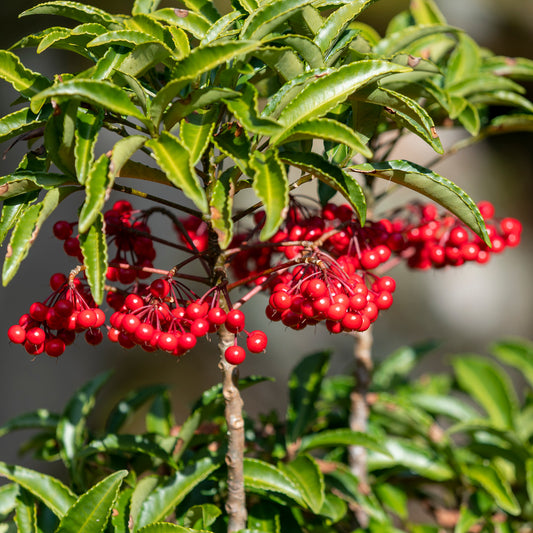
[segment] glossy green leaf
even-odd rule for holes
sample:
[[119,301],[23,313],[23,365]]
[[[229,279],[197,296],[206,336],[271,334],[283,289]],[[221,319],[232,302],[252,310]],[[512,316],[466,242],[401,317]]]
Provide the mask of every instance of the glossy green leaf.
[[299,490],[303,497],[307,505],[314,513],[318,514],[323,505],[325,497],[325,486],[323,476],[315,460],[310,455],[304,454],[298,456],[293,460],[288,463],[281,463],[280,468],[289,478]]
[[79,106],[79,102],[76,98],[65,101],[59,106],[60,112],[54,113],[45,126],[44,137],[44,144],[46,148],[47,157],[65,174],[75,177],[76,170],[75,165],[75,156],[74,152],[75,144],[76,119]]
[[107,26],[117,23],[117,19],[108,13],[100,9],[93,6],[72,1],[66,0],[59,0],[57,1],[52,1],[39,4],[25,11],[19,15],[21,17],[29,15],[56,15],[68,18],[84,23],[98,23]]
[[375,490],[377,496],[383,504],[404,520],[406,520],[408,516],[408,498],[406,493],[398,486],[387,483],[376,484]]
[[159,165],[165,173],[170,182],[182,190],[185,195],[205,214],[208,210],[206,196],[192,163],[190,154],[186,147],[174,136],[163,131],[161,135],[158,139],[152,139],[146,142],[146,146],[153,150],[156,159]]
[[39,196],[39,189],[31,192],[15,196],[4,200],[2,206],[0,220],[0,246],[4,241],[11,228],[15,225],[22,214]]
[[533,501],[533,458],[529,458],[526,462],[526,487],[528,496],[530,501]]
[[410,401],[416,406],[432,414],[443,416],[462,422],[473,421],[479,417],[479,413],[474,409],[463,401],[457,398],[451,396],[417,393],[410,395]]
[[515,367],[519,370],[523,377],[527,379],[533,388],[533,344],[529,341],[525,339],[507,339],[495,343],[491,347],[491,353],[495,355],[502,363]]
[[276,73],[286,82],[292,80],[305,72],[305,65],[296,52],[290,47],[263,46],[262,48],[254,52],[254,56],[267,65],[270,69]]
[[224,250],[228,247],[232,239],[233,233],[233,226],[232,213],[234,190],[233,179],[236,169],[235,167],[231,167],[222,173],[215,183],[209,201],[211,222],[214,230],[217,234],[219,246]]
[[15,430],[24,429],[53,429],[56,427],[60,417],[56,413],[51,413],[45,409],[38,409],[38,410],[14,417],[3,424],[0,428],[0,437]]
[[409,6],[409,12],[410,14],[418,25],[431,24],[445,24],[445,19],[434,0],[411,0]]
[[46,99],[65,96],[79,99],[97,106],[100,106],[120,115],[130,116],[141,121],[146,120],[139,110],[130,100],[127,93],[122,89],[105,80],[78,80],[74,79],[53,86],[41,92],[35,97],[32,100],[31,106],[32,110],[39,108]]
[[345,428],[337,429],[325,430],[308,435],[304,435],[301,439],[301,443],[299,449],[300,452],[311,450],[318,448],[341,447],[352,446],[357,445],[383,453],[383,446],[376,438],[364,433],[355,431]]
[[457,116],[457,118],[461,124],[472,136],[478,135],[481,123],[479,113],[475,107],[470,102],[466,101],[464,107],[461,111]]
[[250,491],[271,492],[275,492],[283,495],[305,507],[306,503],[303,495],[288,475],[278,468],[266,462],[256,459],[244,458],[244,478],[245,488]]
[[330,14],[326,19],[316,34],[314,41],[324,53],[336,42],[352,20],[358,16],[365,8],[372,4],[376,0],[355,0],[342,5]]
[[450,211],[469,227],[490,246],[490,240],[487,234],[484,222],[475,203],[466,193],[451,181],[426,168],[404,160],[397,160],[381,163],[356,165],[351,168],[357,172],[382,178],[412,189],[435,201]]
[[46,123],[51,114],[52,110],[51,106],[45,106],[38,114],[34,114],[29,108],[23,108],[0,118],[0,143],[31,131],[36,130]]
[[39,232],[42,225],[63,199],[78,189],[73,187],[54,188],[48,192],[41,203],[29,207],[24,211],[14,227],[12,232],[10,241],[3,267],[2,278],[4,286],[9,283],[16,273],[21,263],[27,255]]
[[396,121],[400,127],[405,127],[427,142],[436,152],[440,153],[444,152],[442,145],[435,128],[435,124],[425,109],[413,99],[399,92],[383,87],[373,85],[369,88],[365,88],[354,94],[352,98],[359,99],[369,103],[383,106],[390,119]]
[[321,68],[325,68],[324,58],[322,52],[315,42],[309,38],[301,35],[287,34],[289,35],[275,35],[270,38],[264,40],[265,43],[278,43],[283,46],[289,46],[302,57],[305,62],[313,69]]
[[10,514],[14,510],[17,503],[17,497],[20,491],[20,487],[15,483],[4,483],[0,488],[0,516],[4,517]]
[[122,59],[119,69],[120,74],[126,75],[125,78],[132,87],[138,86],[138,78],[142,77],[149,70],[159,64],[164,62],[170,55],[168,48],[154,42],[147,42],[136,46]]
[[484,58],[480,70],[483,72],[490,72],[497,76],[506,76],[513,79],[524,80],[533,80],[533,60],[528,58],[499,56],[493,56]]
[[17,527],[18,533],[37,533],[37,509],[35,500],[32,494],[28,491],[24,489],[21,489],[17,497],[16,509],[15,514],[14,521]]
[[189,9],[201,15],[212,23],[215,23],[221,16],[216,7],[214,3],[210,0],[183,0],[183,4]]
[[494,467],[488,465],[476,464],[472,464],[463,467],[464,474],[489,493],[494,499],[499,507],[505,511],[513,515],[518,515],[520,512],[520,506],[514,495],[508,482],[501,473],[497,471]]
[[74,151],[75,157],[76,175],[79,183],[84,184],[88,177],[94,157],[94,150],[96,143],[98,134],[102,126],[103,118],[103,113],[96,113],[90,110],[79,108],[77,118],[75,137],[75,146]]
[[112,182],[115,177],[121,175],[122,170],[128,163],[130,159],[145,143],[147,139],[146,137],[139,135],[132,135],[116,142],[112,149],[110,159],[109,169],[110,181]]
[[34,72],[24,66],[16,55],[11,52],[4,50],[0,50],[0,78],[10,83],[16,91],[17,91],[23,96],[30,98],[46,89],[51,83],[47,78],[40,74]]
[[[130,525],[135,524],[142,505],[146,499],[154,490],[157,486],[160,480],[156,474],[148,474],[137,481],[137,482],[132,493],[129,508],[129,516],[132,517],[128,520]],[[130,531],[131,527],[128,527],[128,531]]]
[[346,515],[348,507],[345,501],[340,497],[335,494],[326,491],[324,502],[319,514],[330,519],[332,523],[336,523],[343,519]]
[[113,504],[117,497],[120,486],[128,473],[127,470],[119,470],[105,478],[94,486],[88,491],[80,496],[63,517],[55,533],[71,533],[75,531],[78,533],[99,533],[103,531],[111,513]]
[[524,109],[533,114],[533,103],[526,98],[514,92],[500,90],[486,93],[479,93],[470,97],[470,102],[475,105],[492,105],[518,107]]
[[303,139],[312,139],[319,138],[336,143],[341,143],[367,158],[372,158],[372,152],[358,132],[333,119],[325,118],[311,119],[305,122],[300,123],[285,132],[283,136],[278,140],[276,144],[282,144]]
[[398,438],[389,438],[385,440],[384,445],[387,455],[370,451],[368,457],[368,465],[369,471],[380,470],[386,468],[393,468],[401,466],[431,480],[438,481],[444,481],[452,479],[455,475],[453,471],[444,460],[440,459],[436,454],[432,453],[426,448],[414,443],[413,441],[402,440]]
[[132,9],[132,15],[144,14],[148,14],[156,10],[161,0],[135,0]]
[[43,38],[51,32],[59,31],[65,28],[58,26],[52,26],[41,31],[33,33],[23,37],[12,45],[10,47],[8,50],[13,50],[18,48],[37,47]]
[[172,54],[172,49],[168,47],[166,43],[156,39],[155,37],[144,32],[132,30],[117,30],[115,31],[107,32],[92,39],[87,45],[88,47],[107,46],[126,46],[135,47],[144,44],[155,43],[168,50],[169,55]]
[[477,515],[481,512],[479,510],[474,514],[471,509],[467,506],[463,504],[460,509],[459,517],[456,525],[454,529],[454,533],[468,533],[474,525],[481,521],[483,519]]
[[316,402],[319,396],[322,382],[329,367],[330,352],[324,351],[306,356],[292,371],[289,380],[289,404],[287,410],[287,425],[286,440],[287,444],[293,443],[303,436],[308,426],[314,418],[316,411]]
[[521,94],[525,94],[525,89],[517,83],[509,79],[503,77],[490,74],[482,74],[478,73],[475,75],[468,76],[455,83],[449,85],[446,89],[449,92],[462,97],[468,97],[477,93],[482,93],[502,90],[513,91]]
[[509,378],[497,365],[482,357],[473,355],[464,355],[453,359],[453,366],[459,385],[483,407],[489,416],[492,423],[497,429],[514,428],[514,419],[518,403],[515,393]]
[[184,526],[199,529],[209,528],[222,512],[217,506],[207,503],[208,504],[194,505],[188,509],[184,517]]
[[242,28],[240,35],[240,39],[255,39],[260,40],[272,31],[290,17],[298,10],[307,5],[311,4],[313,0],[286,0],[282,2],[277,2],[265,3],[255,10],[246,20]]
[[250,159],[250,167],[254,170],[253,181],[253,188],[256,194],[263,204],[266,215],[266,219],[260,235],[260,240],[267,240],[274,235],[284,219],[289,203],[289,185],[284,165],[280,162],[276,149],[271,149],[264,153],[256,151]]
[[79,241],[83,257],[83,261],[86,268],[85,272],[91,292],[96,304],[100,305],[104,299],[107,267],[107,246],[104,217],[101,212],[97,212],[90,226],[87,231],[79,234]]
[[95,396],[99,390],[109,378],[111,374],[110,371],[97,376],[81,387],[72,397],[67,404],[61,417],[57,430],[57,438],[61,447],[61,454],[65,463],[72,469],[78,451],[84,443],[86,431],[86,420],[94,405],[95,401]]
[[130,160],[125,162],[123,166],[117,174],[117,177],[132,178],[159,183],[166,185],[171,185],[165,174],[158,168],[150,166]]
[[143,527],[137,531],[140,533],[210,533],[209,531],[193,529],[170,523],[166,522],[156,522]]
[[213,141],[217,148],[228,157],[232,158],[243,174],[251,175],[252,171],[249,167],[249,159],[252,152],[250,140],[241,127],[235,123],[223,125],[222,129],[213,136]]
[[153,12],[151,16],[158,20],[164,21],[171,25],[179,27],[188,32],[198,39],[202,39],[209,29],[210,25],[209,21],[201,15],[184,9],[164,8]]
[[236,11],[232,11],[220,17],[211,25],[209,29],[201,41],[199,46],[204,46],[216,40],[220,37],[224,35],[224,33],[231,28],[233,24],[243,16],[242,12]]
[[165,436],[169,436],[172,429],[175,425],[170,398],[168,391],[164,390],[156,395],[145,418],[146,424],[146,429],[149,433],[153,433]]
[[310,118],[317,118],[324,115],[346,99],[358,89],[388,74],[407,71],[411,69],[380,60],[362,60],[339,68],[330,73],[317,78],[306,86],[282,111],[278,119],[288,130],[297,123]]
[[72,51],[90,60],[95,61],[95,56],[92,50],[87,49],[87,43],[94,37],[93,33],[84,34],[80,32],[81,33],[74,34],[69,28],[64,28],[47,33],[40,42],[37,48],[37,53],[39,54],[52,47],[68,50]]
[[133,488],[121,489],[113,507],[111,518],[111,523],[113,528],[113,533],[129,533],[129,529],[128,524],[130,516],[129,512],[130,510],[130,502],[133,491]]
[[464,33],[459,33],[457,45],[452,52],[448,61],[445,82],[446,86],[448,87],[460,81],[475,75],[478,71],[481,64],[480,49],[473,39]]
[[68,487],[52,476],[46,475],[30,469],[19,466],[8,465],[4,462],[0,462],[0,476],[4,477],[21,486],[43,502],[51,511],[59,517],[62,517],[76,500],[76,496]]
[[201,110],[190,115],[185,119],[181,120],[180,125],[180,136],[184,144],[190,153],[193,166],[199,161],[209,145],[215,126],[215,118],[214,113]]
[[109,171],[110,159],[103,153],[91,166],[85,186],[86,197],[79,215],[79,233],[86,233],[92,225],[101,211],[104,205],[110,184]]
[[189,465],[178,471],[160,486],[155,489],[146,499],[142,504],[139,514],[134,527],[134,531],[137,531],[144,526],[157,521],[162,520],[169,515],[176,506],[201,482],[205,479],[221,465],[222,457],[205,457],[196,460],[193,464]]
[[283,152],[280,156],[281,161],[296,167],[316,177],[343,195],[354,208],[359,218],[362,225],[364,225],[366,218],[366,200],[361,187],[356,180],[338,167],[330,163],[318,154],[309,153]]

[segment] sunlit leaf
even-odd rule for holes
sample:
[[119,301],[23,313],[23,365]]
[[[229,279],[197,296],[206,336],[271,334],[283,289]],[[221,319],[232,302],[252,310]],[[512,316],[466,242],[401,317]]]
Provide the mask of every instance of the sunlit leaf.
[[25,11],[19,15],[21,17],[31,15],[56,15],[66,17],[84,23],[97,23],[108,26],[115,24],[119,21],[110,14],[100,9],[93,6],[72,1],[66,0],[58,0],[56,1],[44,2]]
[[24,96],[30,98],[44,90],[49,86],[51,82],[47,78],[40,74],[34,72],[24,66],[16,55],[11,52],[4,50],[0,50],[0,78],[10,83],[14,89]]

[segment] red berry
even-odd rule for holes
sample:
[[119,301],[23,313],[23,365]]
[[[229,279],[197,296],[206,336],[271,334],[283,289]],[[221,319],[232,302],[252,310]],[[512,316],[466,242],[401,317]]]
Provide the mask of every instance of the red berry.
[[203,318],[200,318],[193,321],[190,326],[190,332],[196,337],[200,337],[206,335],[209,331],[210,325],[209,321]]
[[345,315],[347,311],[347,307],[345,304],[335,303],[330,306],[326,312],[327,317],[331,320],[336,321],[342,320]]
[[53,227],[53,232],[56,238],[60,240],[66,240],[72,235],[73,231],[72,226],[69,222],[63,220],[55,223]]
[[48,307],[43,303],[39,302],[35,302],[31,304],[29,312],[30,316],[35,320],[41,322],[45,320],[48,312]]
[[247,339],[247,347],[250,352],[255,353],[259,353],[265,350],[267,345],[267,335],[263,332],[259,330],[256,330],[251,332]]
[[132,283],[136,278],[136,274],[135,270],[128,268],[119,268],[117,273],[118,281],[123,284],[128,285]]
[[46,336],[44,330],[38,327],[33,327],[26,332],[26,339],[30,344],[37,345],[44,343]]
[[309,281],[304,292],[304,295],[310,298],[315,299],[320,298],[326,295],[327,291],[327,287],[325,282],[319,279],[314,279]]
[[245,317],[242,311],[235,309],[231,309],[227,314],[225,324],[226,328],[232,333],[236,333],[243,330],[245,325]]
[[178,342],[179,348],[185,352],[195,347],[197,340],[195,336],[191,333],[184,333],[179,337]]
[[31,342],[27,341],[23,344],[27,352],[31,355],[36,355],[41,354],[44,350],[44,343],[42,343],[38,345],[32,344]]
[[72,257],[77,257],[81,254],[81,250],[78,238],[76,237],[68,237],[64,242],[63,248],[66,254]]
[[455,226],[451,231],[448,240],[449,243],[454,246],[459,246],[467,242],[469,238],[468,232],[463,228],[459,226]]
[[134,311],[144,306],[144,301],[139,295],[135,294],[128,294],[124,301],[124,305],[131,311]]
[[135,315],[131,314],[127,314],[122,320],[121,325],[121,329],[129,333],[134,333],[139,326],[141,322],[139,318]]
[[478,203],[478,208],[481,214],[484,219],[489,219],[493,218],[495,213],[494,207],[491,202],[486,201],[482,201]]
[[224,354],[226,361],[230,364],[235,365],[239,365],[245,360],[246,356],[245,350],[239,346],[231,346],[226,349]]
[[134,336],[136,340],[142,343],[150,341],[154,333],[154,329],[152,325],[145,323],[140,323],[134,332]]
[[214,308],[210,309],[207,315],[207,319],[213,324],[218,325],[220,325],[224,323],[226,319],[226,313],[222,308],[218,307],[212,307]]
[[375,302],[377,308],[382,310],[390,308],[393,302],[393,298],[390,292],[386,291],[382,291],[379,295]]
[[50,281],[50,286],[53,291],[57,291],[67,282],[67,278],[64,274],[60,273],[56,273],[51,276]]
[[270,305],[275,309],[279,311],[282,311],[290,308],[292,301],[292,297],[286,292],[282,291],[278,291],[271,294],[269,301]]
[[26,331],[22,326],[18,325],[12,325],[8,330],[8,337],[10,341],[16,344],[21,344],[25,342],[26,338]]
[[167,280],[163,278],[160,278],[153,281],[150,285],[149,289],[151,294],[155,297],[161,298],[165,298],[169,294],[170,290],[170,285]]
[[194,320],[198,318],[203,318],[207,313],[206,306],[197,302],[191,302],[185,309],[185,316],[190,319]]
[[98,328],[104,324],[105,322],[106,317],[104,312],[99,308],[94,308],[93,311],[95,313],[96,317],[96,321],[94,326],[92,327],[97,328]]
[[362,254],[360,258],[360,262],[362,267],[369,270],[376,268],[381,263],[379,254],[372,250],[365,250]]
[[51,338],[45,342],[44,350],[46,354],[52,357],[59,357],[64,352],[65,348],[65,343],[61,339],[57,338]]
[[355,313],[347,312],[341,322],[343,328],[349,331],[357,331],[361,325],[362,322],[360,313]]
[[100,329],[96,329],[90,328],[92,329],[88,329],[85,333],[85,339],[87,343],[94,346],[99,344],[101,343],[103,339],[103,335]]
[[76,321],[77,326],[83,329],[87,329],[94,326],[96,323],[97,319],[96,315],[92,309],[86,309],[79,312],[77,316]]
[[59,299],[55,304],[53,308],[56,313],[62,317],[69,317],[72,313],[74,309],[72,302],[64,299]]

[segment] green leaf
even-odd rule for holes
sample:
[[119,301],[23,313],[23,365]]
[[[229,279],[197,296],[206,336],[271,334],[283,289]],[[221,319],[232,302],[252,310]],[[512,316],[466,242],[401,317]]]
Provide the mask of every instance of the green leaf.
[[343,519],[346,515],[348,507],[345,501],[337,495],[327,492],[325,496],[324,504],[320,510],[319,514],[326,517],[330,519],[332,523],[336,523]]
[[275,234],[277,230],[284,220],[289,203],[289,185],[284,165],[282,165],[278,157],[277,150],[273,148],[263,153],[256,150],[250,160],[250,167],[254,170],[253,181],[253,188],[256,194],[263,204],[265,209],[266,217],[265,223],[260,235],[260,240],[267,240]]
[[411,69],[381,60],[364,60],[345,65],[313,80],[283,109],[278,119],[287,130],[298,123],[310,118],[315,118],[325,115],[340,103],[347,99],[350,95],[363,86],[391,73],[407,72]]
[[457,116],[458,120],[469,133],[474,136],[479,133],[480,125],[480,119],[479,114],[476,108],[470,102],[466,101],[465,106],[462,110]]
[[9,283],[16,273],[21,263],[26,257],[39,232],[42,225],[50,214],[52,213],[62,200],[72,193],[79,189],[76,187],[63,187],[53,189],[48,192],[41,203],[29,207],[24,211],[14,227],[12,232],[7,254],[3,265],[2,278],[4,286]]
[[430,394],[416,393],[409,396],[410,401],[416,406],[432,414],[443,416],[459,421],[464,422],[472,421],[480,417],[478,412],[458,398],[447,396]]
[[513,493],[509,484],[502,474],[493,467],[489,465],[473,464],[463,467],[464,474],[479,485],[483,489],[489,493],[494,499],[498,506],[510,514],[515,515],[520,515],[520,506]]
[[217,233],[219,246],[224,250],[228,247],[232,239],[233,233],[233,226],[232,213],[234,190],[233,179],[236,173],[236,167],[231,167],[223,172],[220,177],[216,180],[209,200],[211,223],[215,232]]
[[52,106],[45,106],[38,114],[34,114],[29,108],[23,108],[0,118],[0,143],[30,131],[36,130],[46,123],[51,114],[52,110]]
[[497,365],[482,357],[473,355],[465,355],[454,357],[452,363],[459,385],[484,408],[496,428],[505,429],[514,427],[514,419],[517,409],[518,401],[509,378]]
[[3,79],[11,84],[15,90],[25,97],[30,98],[44,90],[52,83],[45,77],[28,69],[22,64],[17,56],[11,52],[4,50],[0,50],[0,79]]
[[61,456],[72,472],[77,453],[84,443],[86,431],[86,420],[94,405],[95,401],[95,395],[109,378],[112,372],[106,372],[94,378],[80,388],[69,401],[65,408],[57,429],[57,438],[61,447]]
[[168,55],[172,55],[172,50],[166,43],[159,40],[154,36],[140,31],[130,30],[115,30],[97,36],[86,45],[90,48],[100,46],[128,46],[133,48],[145,44],[155,43],[165,49],[168,53]]
[[99,533],[103,531],[109,518],[114,502],[117,497],[120,486],[124,478],[128,474],[128,470],[119,470],[102,480],[85,493],[81,495],[62,518],[58,527],[55,533],[71,533],[75,531],[78,533]]
[[105,80],[80,80],[74,79],[53,86],[39,93],[32,99],[31,106],[32,110],[39,109],[42,104],[46,99],[50,98],[66,96],[80,99],[81,100],[102,107],[120,115],[130,116],[139,120],[142,122],[146,120],[140,111],[130,100],[127,93],[122,89],[115,85]]
[[46,148],[47,157],[64,173],[68,175],[75,176],[75,156],[74,152],[75,142],[76,122],[77,112],[79,105],[79,101],[75,99],[69,99],[59,106],[59,112],[53,114],[46,124],[44,134],[44,144]]
[[94,220],[85,233],[80,233],[79,238],[80,245],[83,256],[83,261],[86,268],[85,272],[91,291],[91,293],[97,305],[101,304],[104,298],[107,267],[107,247],[104,217],[102,213],[98,212],[95,216]]
[[530,501],[533,501],[533,458],[529,458],[526,462],[526,481],[527,493]]
[[368,457],[368,467],[369,471],[380,470],[386,468],[392,468],[400,466],[413,471],[422,476],[435,481],[445,481],[454,478],[454,471],[442,460],[429,450],[411,441],[404,440],[397,438],[389,438],[385,440],[384,445],[387,455],[370,451]]
[[367,163],[351,167],[354,171],[388,180],[419,192],[443,206],[468,226],[490,246],[490,240],[487,234],[484,222],[475,203],[466,193],[451,181],[426,168],[404,160],[395,160],[373,164]]
[[221,130],[216,133],[213,137],[213,141],[217,148],[223,153],[234,160],[236,164],[243,174],[251,175],[252,171],[249,167],[249,159],[252,152],[250,140],[243,129],[234,122],[222,126]]
[[209,21],[201,15],[184,9],[165,8],[153,12],[151,16],[157,20],[161,20],[173,26],[177,26],[190,33],[198,39],[202,39],[204,37],[210,26]]
[[0,517],[4,517],[8,515],[15,509],[17,502],[17,497],[20,491],[20,487],[14,483],[5,483],[0,488]]
[[446,22],[444,17],[437,6],[434,0],[410,0],[409,11],[417,25],[432,24],[443,24]]
[[164,390],[156,395],[146,416],[146,429],[149,433],[153,433],[165,436],[169,436],[173,427],[176,425],[172,413],[172,408],[169,394],[167,390]]
[[513,79],[524,80],[533,80],[533,60],[519,57],[515,58],[503,56],[493,56],[484,58],[481,67],[481,72],[490,72],[497,76],[507,76]]
[[372,152],[366,144],[364,139],[354,130],[335,120],[327,118],[320,118],[318,119],[312,119],[299,123],[289,130],[286,130],[282,137],[278,140],[276,144],[283,144],[297,140],[321,138],[336,143],[342,143],[367,158],[372,158]]
[[240,39],[255,39],[260,40],[268,34],[303,7],[313,3],[312,0],[285,0],[282,2],[277,2],[265,3],[255,10],[246,20],[241,30]]
[[180,136],[184,144],[190,153],[192,165],[195,165],[201,158],[205,151],[208,147],[215,127],[216,122],[214,113],[207,111],[201,110],[188,116],[187,118],[180,121]]
[[355,431],[345,428],[337,429],[325,430],[308,435],[304,435],[301,440],[299,451],[302,452],[319,448],[333,447],[360,446],[380,452],[384,451],[382,443],[375,438],[365,433]]
[[169,133],[163,132],[159,138],[150,140],[146,142],[146,146],[153,150],[156,159],[159,165],[165,173],[170,182],[182,190],[185,195],[204,213],[208,212],[208,207],[205,192],[199,180],[192,163],[190,153],[178,139]]
[[215,456],[201,458],[177,472],[172,476],[162,485],[156,488],[146,499],[142,504],[139,514],[134,527],[134,531],[138,531],[144,526],[163,519],[168,516],[177,505],[201,482],[205,479],[221,465],[222,458]]
[[324,58],[321,49],[310,38],[300,35],[295,35],[289,34],[280,36],[276,35],[264,40],[265,43],[279,44],[283,46],[289,46],[302,57],[311,69],[325,68]]
[[24,489],[21,489],[17,497],[16,512],[14,519],[18,533],[35,533],[38,531],[37,526],[37,510],[36,503],[31,493]]
[[533,114],[533,103],[526,98],[514,92],[501,90],[499,91],[494,91],[486,93],[479,93],[470,97],[470,102],[475,105],[489,105],[508,106],[522,108]]
[[497,342],[491,346],[491,353],[495,355],[501,362],[514,367],[518,369],[521,373],[529,382],[533,388],[533,343],[524,339],[508,339]]
[[135,153],[138,150],[144,145],[147,139],[146,137],[139,135],[132,135],[116,142],[112,149],[111,154],[109,167],[110,181],[112,183],[115,177],[120,175],[123,168],[128,164],[129,160]]
[[130,417],[146,402],[151,398],[164,391],[166,387],[162,385],[151,385],[131,391],[122,399],[117,403],[108,416],[105,426],[105,432],[109,434],[118,432],[127,422]]
[[503,77],[490,74],[482,74],[478,73],[464,78],[457,82],[450,85],[446,88],[448,92],[461,97],[468,97],[477,93],[483,93],[501,90],[513,91],[521,94],[525,93],[525,89],[519,84],[509,79]]
[[298,363],[291,373],[289,380],[289,404],[287,410],[287,425],[286,440],[287,444],[295,443],[297,439],[303,436],[308,426],[314,418],[316,411],[316,402],[319,396],[322,382],[329,366],[330,352],[326,351],[322,351],[307,356]]
[[137,530],[140,533],[211,533],[207,531],[187,528],[174,524],[166,522],[159,522],[155,523],[152,523]]
[[478,71],[481,64],[480,51],[478,46],[473,39],[464,33],[458,33],[458,42],[451,54],[447,64],[447,68],[445,80],[445,85],[448,87],[460,81],[475,75]]
[[96,143],[98,134],[102,126],[103,120],[103,113],[79,108],[78,111],[75,138],[75,146],[74,151],[75,157],[76,175],[79,183],[84,184],[87,179],[94,157],[94,150]]
[[316,514],[318,514],[323,505],[325,496],[325,486],[323,476],[316,462],[310,455],[299,455],[292,461],[288,463],[282,463],[280,466],[281,470],[285,473],[299,490],[303,497],[308,507]]
[[21,13],[19,17],[30,15],[57,15],[72,19],[84,23],[99,23],[106,27],[118,23],[118,19],[106,12],[93,6],[66,0],[59,0],[39,4]]
[[43,502],[54,514],[61,518],[76,500],[76,497],[71,490],[57,479],[51,476],[43,474],[27,468],[12,465],[8,465],[4,462],[0,462],[0,476],[4,477],[21,486]]
[[138,45],[129,52],[120,63],[119,73],[127,76],[125,78],[131,86],[139,87],[137,79],[143,76],[146,72],[160,63],[164,62],[170,56],[168,47],[164,47],[159,43],[149,42]]
[[209,528],[222,512],[218,507],[212,504],[204,504],[200,505],[194,505],[188,509],[184,517],[184,526],[199,529]]
[[3,424],[0,428],[0,437],[15,430],[24,429],[53,429],[56,427],[60,417],[56,413],[51,413],[45,409],[38,409],[38,410],[14,417]]
[[110,161],[106,155],[102,154],[99,159],[93,162],[85,186],[86,197],[79,216],[79,233],[86,233],[96,220],[105,202],[110,185],[109,167]]
[[280,154],[280,158],[283,162],[296,167],[314,176],[343,195],[353,207],[357,214],[362,225],[365,225],[366,215],[366,199],[359,183],[351,176],[319,155],[314,153],[284,152]]
[[356,0],[346,3],[338,8],[329,15],[320,28],[317,33],[314,40],[323,52],[327,52],[332,47],[342,34],[352,20],[358,16],[365,8],[372,4],[376,0]]
[[381,500],[382,504],[386,506],[405,521],[408,516],[408,499],[407,495],[402,488],[396,486],[388,483],[381,483],[376,486],[376,495]]
[[201,41],[200,46],[202,47],[216,40],[220,37],[239,19],[243,17],[242,13],[238,11],[232,11],[217,19],[210,27]]
[[270,492],[275,492],[283,495],[303,506],[306,507],[304,496],[288,475],[278,468],[266,462],[256,459],[244,458],[244,481],[246,489],[251,491]]
[[210,0],[183,0],[183,4],[188,8],[193,11],[201,15],[212,23],[215,23],[221,16],[213,2]]
[[111,521],[113,529],[113,533],[129,533],[129,529],[128,524],[130,516],[130,502],[133,491],[133,488],[128,488],[121,491],[113,507],[113,513],[112,511]]
[[132,9],[132,15],[144,14],[148,14],[156,10],[161,0],[135,0]]

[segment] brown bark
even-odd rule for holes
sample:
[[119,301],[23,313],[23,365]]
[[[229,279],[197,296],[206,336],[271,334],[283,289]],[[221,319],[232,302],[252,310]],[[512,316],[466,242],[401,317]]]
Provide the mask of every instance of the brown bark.
[[[372,375],[373,365],[371,350],[373,339],[371,326],[368,330],[354,334],[355,341],[354,354],[356,364],[355,371],[356,384],[351,394],[351,407],[349,423],[352,430],[365,433],[368,429],[368,420],[369,410],[367,397]],[[351,472],[358,478],[360,491],[368,492],[367,452],[365,447],[353,445],[348,447],[349,461]],[[363,528],[368,526],[369,516],[361,509],[357,509],[355,513],[359,523]]]
[[243,465],[245,442],[244,421],[242,413],[243,407],[243,401],[238,388],[238,371],[237,366],[229,364],[224,357],[224,353],[227,347],[233,345],[234,336],[222,327],[219,332],[220,367],[223,373],[223,395],[225,402],[225,417],[227,425],[228,439],[228,450],[225,458],[228,470],[227,478],[228,492],[225,508],[229,516],[227,533],[238,531],[246,527],[247,515],[244,486],[244,478]]

